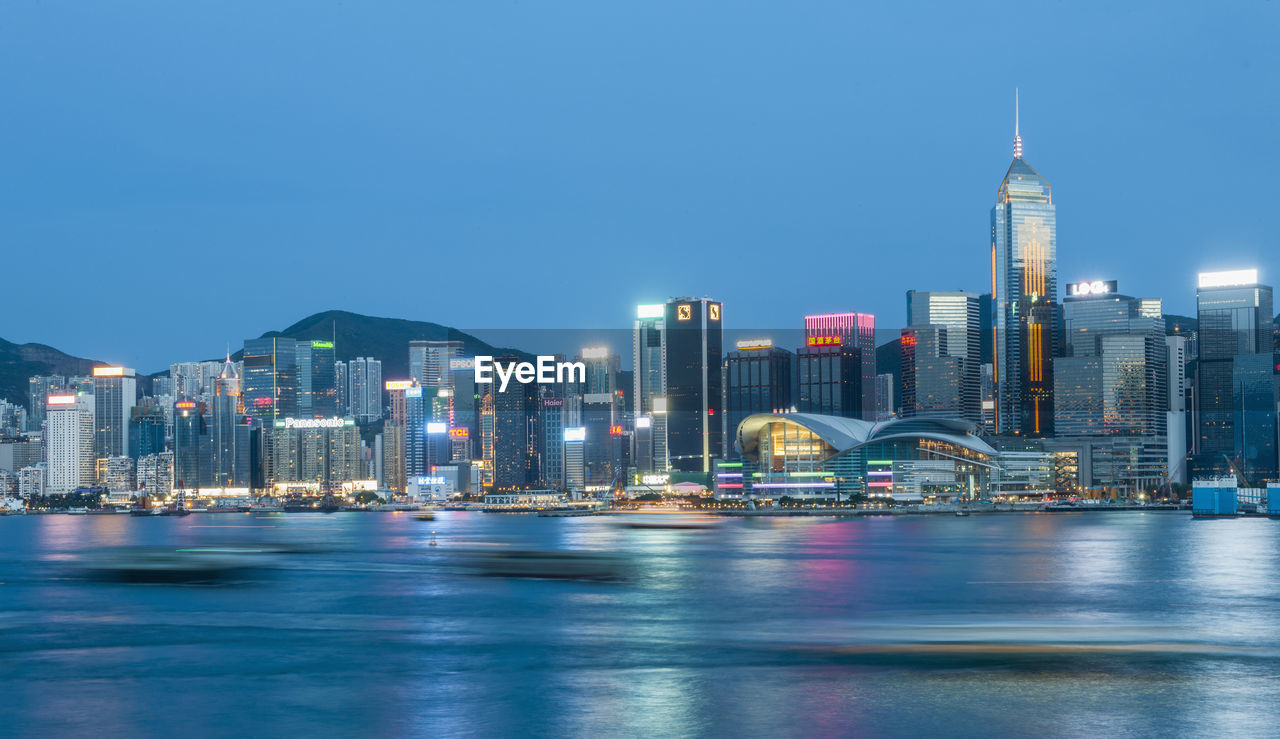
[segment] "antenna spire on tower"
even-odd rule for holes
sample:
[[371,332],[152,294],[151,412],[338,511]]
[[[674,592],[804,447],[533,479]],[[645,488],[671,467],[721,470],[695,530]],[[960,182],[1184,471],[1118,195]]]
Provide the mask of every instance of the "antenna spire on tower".
[[1017,87],[1015,87],[1015,127],[1014,150],[1014,159],[1022,158],[1022,153],[1023,147],[1019,127],[1020,119],[1019,92]]

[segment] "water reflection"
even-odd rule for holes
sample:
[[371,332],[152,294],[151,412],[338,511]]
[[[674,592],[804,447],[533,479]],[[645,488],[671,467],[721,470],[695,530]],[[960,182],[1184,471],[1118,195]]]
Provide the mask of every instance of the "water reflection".
[[[391,515],[192,516],[177,520],[45,515],[0,520],[0,678],[16,696],[6,704],[5,730],[20,734],[88,733],[107,721],[122,734],[170,733],[195,726],[222,733],[420,734],[739,734],[954,733],[962,726],[981,726],[984,733],[1266,733],[1279,717],[1280,598],[1275,595],[1278,522],[1251,520],[1191,522],[1179,514],[1086,514],[849,520],[729,520],[710,530],[620,527],[607,516],[566,519],[442,511],[434,522]],[[232,547],[263,549],[271,563],[222,587],[94,582],[66,577],[63,563],[129,546],[148,551]],[[545,569],[564,563],[624,563],[631,575],[612,581],[556,577]],[[453,566],[476,552],[504,552],[498,564],[535,570],[474,576],[474,568]],[[127,710],[141,695],[171,695],[166,711]]]

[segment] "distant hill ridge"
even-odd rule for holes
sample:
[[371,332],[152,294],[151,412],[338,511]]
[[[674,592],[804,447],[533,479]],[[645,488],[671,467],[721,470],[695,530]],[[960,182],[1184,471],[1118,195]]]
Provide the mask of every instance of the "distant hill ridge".
[[[262,337],[280,336],[302,340],[331,340],[335,342],[335,355],[338,360],[346,361],[356,357],[371,357],[381,360],[383,378],[408,379],[408,345],[411,340],[457,340],[462,342],[464,355],[490,354],[495,355],[511,354],[527,359],[530,355],[525,351],[494,347],[471,335],[453,328],[430,322],[367,316],[346,311],[331,310],[308,316],[282,330],[265,332]],[[90,375],[94,366],[104,366],[105,362],[72,356],[46,345],[31,343],[19,345],[0,338],[0,398],[26,406],[29,376],[53,374],[75,376]],[[166,368],[140,379],[141,392],[149,392],[149,379],[169,372]],[[184,361],[190,358],[174,357],[173,362]],[[232,356],[239,359],[241,351]]]

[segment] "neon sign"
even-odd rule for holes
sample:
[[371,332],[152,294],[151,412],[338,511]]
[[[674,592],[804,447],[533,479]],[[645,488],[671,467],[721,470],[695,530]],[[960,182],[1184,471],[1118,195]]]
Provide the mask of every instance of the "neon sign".
[[94,377],[120,377],[124,376],[124,367],[95,367],[92,372]]
[[811,336],[807,337],[807,346],[838,346],[842,345],[842,337],[839,335],[821,335],[819,336]]
[[384,383],[385,389],[389,391],[404,390],[414,387],[414,381],[410,380],[389,380]]
[[68,395],[52,395],[47,397],[47,405],[74,405],[76,402],[76,397],[73,393]]

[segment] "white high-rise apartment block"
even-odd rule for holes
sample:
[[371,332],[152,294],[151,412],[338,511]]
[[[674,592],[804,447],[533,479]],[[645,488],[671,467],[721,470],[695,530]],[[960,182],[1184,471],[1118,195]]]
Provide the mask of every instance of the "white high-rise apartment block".
[[46,448],[47,476],[45,487],[48,494],[64,494],[72,492],[82,485],[91,485],[95,482],[93,396],[78,396],[70,394],[48,396],[46,403]]

